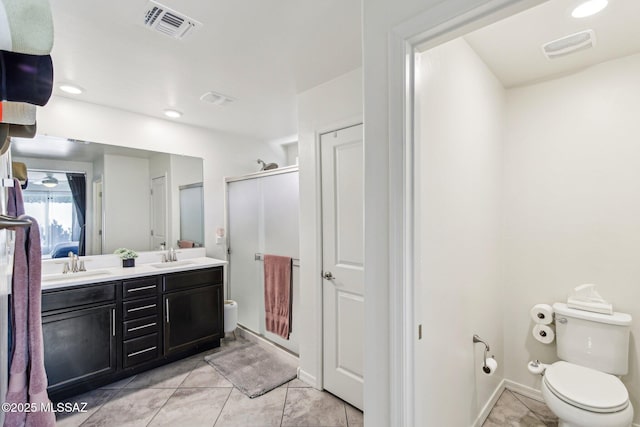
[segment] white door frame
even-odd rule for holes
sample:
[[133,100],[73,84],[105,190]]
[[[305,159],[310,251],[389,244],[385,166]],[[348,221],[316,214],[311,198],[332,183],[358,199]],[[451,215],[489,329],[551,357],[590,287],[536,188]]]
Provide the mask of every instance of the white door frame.
[[414,269],[413,237],[414,233],[414,172],[413,168],[414,150],[414,55],[419,45],[433,47],[544,2],[546,0],[490,0],[479,6],[469,5],[469,0],[452,0],[437,4],[396,27],[390,32],[388,56],[389,66],[388,82],[389,92],[389,227],[390,338],[390,418],[393,426],[413,426],[415,422],[415,342],[418,326],[416,322],[413,303],[416,286],[413,275]]

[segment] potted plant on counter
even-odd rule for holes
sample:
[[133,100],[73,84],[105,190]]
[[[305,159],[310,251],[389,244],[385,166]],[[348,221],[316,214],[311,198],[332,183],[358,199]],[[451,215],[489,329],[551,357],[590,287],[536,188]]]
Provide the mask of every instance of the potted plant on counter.
[[135,258],[139,257],[135,251],[125,248],[119,248],[114,251],[114,254],[118,255],[122,260],[122,264],[123,268],[130,267],[135,267]]

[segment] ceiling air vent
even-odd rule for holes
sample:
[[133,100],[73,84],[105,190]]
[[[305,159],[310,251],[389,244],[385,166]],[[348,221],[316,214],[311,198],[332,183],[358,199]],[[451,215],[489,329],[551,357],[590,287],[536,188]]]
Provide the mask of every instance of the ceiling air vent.
[[159,3],[150,0],[146,8],[143,24],[148,28],[155,30],[172,38],[181,39],[201,25],[201,23],[169,8]]
[[202,95],[200,98],[201,101],[215,105],[223,105],[235,101],[235,99],[229,96],[214,92],[210,91]]
[[594,47],[596,42],[594,30],[585,30],[547,43],[542,46],[542,49],[545,55],[548,59],[552,59],[564,56],[579,51]]

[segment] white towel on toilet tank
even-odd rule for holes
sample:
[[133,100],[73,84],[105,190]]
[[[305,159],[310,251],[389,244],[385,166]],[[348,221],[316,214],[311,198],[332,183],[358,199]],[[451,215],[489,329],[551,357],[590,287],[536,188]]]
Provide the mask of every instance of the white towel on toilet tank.
[[613,313],[613,309],[612,305],[602,298],[599,293],[595,290],[596,286],[595,284],[584,284],[575,288],[572,294],[567,298],[567,307],[580,310],[593,312],[612,315]]

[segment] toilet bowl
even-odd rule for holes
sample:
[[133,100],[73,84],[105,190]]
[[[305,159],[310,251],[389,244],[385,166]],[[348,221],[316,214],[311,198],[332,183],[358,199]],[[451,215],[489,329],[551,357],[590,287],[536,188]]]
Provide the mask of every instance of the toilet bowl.
[[544,401],[552,412],[559,417],[559,427],[630,427],[633,419],[633,408],[629,400],[629,396],[625,386],[616,376],[608,374],[586,367],[563,361],[559,361],[547,367],[542,382],[542,393]]

